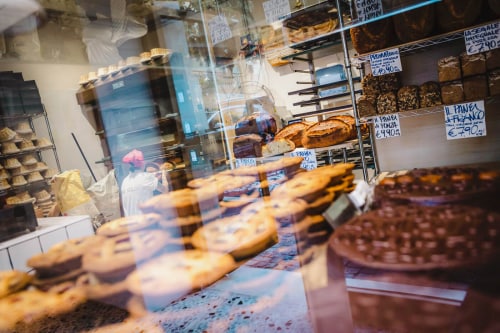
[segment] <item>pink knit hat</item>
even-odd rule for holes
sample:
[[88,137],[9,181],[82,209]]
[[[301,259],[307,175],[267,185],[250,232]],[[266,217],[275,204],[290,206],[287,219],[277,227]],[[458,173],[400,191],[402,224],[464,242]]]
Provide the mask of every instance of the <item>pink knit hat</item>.
[[134,149],[123,157],[122,162],[125,163],[133,165],[134,167],[138,169],[142,169],[144,165],[144,157],[142,152],[138,150]]

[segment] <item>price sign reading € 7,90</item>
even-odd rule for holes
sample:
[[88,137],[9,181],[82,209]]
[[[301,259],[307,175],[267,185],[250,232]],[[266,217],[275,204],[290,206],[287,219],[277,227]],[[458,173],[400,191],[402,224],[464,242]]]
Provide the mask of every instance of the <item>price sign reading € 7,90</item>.
[[398,48],[388,50],[372,54],[370,54],[370,65],[372,72],[374,76],[384,75],[388,74],[402,71],[402,68],[400,56]]
[[473,102],[444,106],[444,111],[446,130],[447,140],[459,139],[473,137],[486,136],[486,124],[484,102],[483,100]]
[[500,48],[500,22],[495,22],[490,24],[478,27],[464,31],[464,35],[466,46],[466,50],[469,55],[477,53],[483,52],[497,48]]

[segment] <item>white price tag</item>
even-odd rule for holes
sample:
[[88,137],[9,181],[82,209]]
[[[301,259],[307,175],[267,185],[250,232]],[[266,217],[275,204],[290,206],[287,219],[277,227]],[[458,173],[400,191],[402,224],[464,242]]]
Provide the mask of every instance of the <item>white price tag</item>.
[[391,114],[389,115],[384,115],[374,118],[375,136],[376,139],[381,139],[393,137],[401,136],[401,131],[400,127],[399,114]]
[[232,33],[230,28],[225,17],[225,16],[220,15],[214,17],[208,21],[208,26],[210,33],[212,44],[215,45],[228,39],[232,38]]
[[466,50],[468,55],[483,52],[494,49],[500,47],[500,22],[495,22],[487,25],[482,26],[464,31],[464,37],[466,45]]
[[242,158],[240,159],[236,159],[236,167],[249,166],[256,166],[257,164],[256,158]]
[[317,163],[316,154],[315,150],[311,149],[302,148],[298,148],[288,154],[293,157],[296,156],[301,157],[305,158],[304,159],[301,164],[301,168],[303,168],[307,170],[311,170],[317,168]]
[[384,15],[383,14],[382,0],[355,0],[355,6],[359,21],[364,21]]
[[266,20],[268,24],[284,19],[290,16],[291,11],[290,6],[289,0],[270,0],[264,2],[262,4]]
[[473,102],[444,106],[444,111],[447,140],[459,139],[473,137],[486,136],[486,124],[484,102],[483,100]]
[[401,62],[399,50],[398,48],[388,50],[372,54],[370,54],[370,64],[373,76],[376,76],[388,74],[402,71],[402,67]]

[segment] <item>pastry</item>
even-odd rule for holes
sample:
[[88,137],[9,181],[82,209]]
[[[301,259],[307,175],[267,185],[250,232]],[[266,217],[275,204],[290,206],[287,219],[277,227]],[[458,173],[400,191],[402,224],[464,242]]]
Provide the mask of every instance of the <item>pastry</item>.
[[329,117],[326,119],[336,119],[342,121],[347,124],[350,128],[350,132],[348,140],[350,140],[356,138],[357,134],[356,126],[356,122],[353,116],[349,115],[337,115]]
[[262,149],[264,142],[261,136],[257,134],[245,134],[241,135],[234,139],[233,144],[233,153],[236,158],[249,158],[262,157]]
[[307,202],[311,202],[317,199],[330,183],[331,179],[327,177],[316,177],[315,174],[307,172],[295,177],[279,186],[271,192],[271,198],[276,199],[287,197],[292,198],[301,199]]
[[129,275],[126,280],[127,287],[134,294],[144,299],[147,310],[152,311],[168,305],[172,301],[193,291],[208,286],[218,280],[231,271],[236,268],[235,262],[229,254],[225,253],[193,249],[165,254],[148,262]]
[[27,273],[16,270],[12,270],[8,271],[0,271],[0,300],[8,295],[19,291],[23,289],[28,286],[33,277]]
[[392,20],[388,18],[365,24],[350,29],[350,34],[353,46],[358,53],[362,54],[375,51],[392,45],[394,41],[394,30]]
[[363,95],[367,95],[371,97],[372,98],[378,96],[380,93],[379,80],[379,76],[375,76],[370,73],[363,77],[361,84]]
[[388,92],[392,92],[396,93],[400,87],[400,83],[399,76],[397,73],[389,73],[391,74],[387,74],[379,76],[378,77],[378,82],[381,95]]
[[272,198],[268,198],[266,197],[251,203],[241,210],[241,215],[251,215],[265,212],[276,219],[281,224],[286,224],[301,220],[305,215],[307,207],[307,203],[300,199],[296,199],[292,197]]
[[266,144],[262,147],[262,157],[266,157],[284,154],[284,153],[292,151],[296,148],[294,142],[288,139],[284,138],[280,139],[276,139]]
[[120,218],[107,222],[99,227],[96,231],[96,234],[104,236],[111,237],[126,233],[133,232],[140,230],[148,229],[154,227],[162,219],[161,215],[153,213],[146,214],[124,217]]
[[357,110],[360,118],[376,116],[376,97],[370,97],[370,95],[362,95],[357,101]]
[[277,222],[272,216],[263,212],[258,214],[241,214],[237,216],[226,217],[205,225],[197,230],[192,237],[192,243],[195,248],[205,251],[213,251],[231,254],[237,261],[257,254],[276,243],[278,239],[277,228]]
[[295,122],[287,125],[277,132],[274,139],[288,139],[294,142],[296,148],[302,147],[302,136],[305,129],[313,124],[312,122],[306,122],[303,121],[299,122]]

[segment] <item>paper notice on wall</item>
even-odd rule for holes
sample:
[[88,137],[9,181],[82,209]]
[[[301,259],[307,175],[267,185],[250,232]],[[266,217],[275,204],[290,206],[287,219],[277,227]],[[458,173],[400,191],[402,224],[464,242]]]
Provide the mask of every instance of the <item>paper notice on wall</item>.
[[460,139],[473,137],[486,136],[486,124],[484,102],[483,100],[479,101],[444,106],[444,111],[447,140]]
[[383,11],[382,0],[355,0],[355,6],[359,21],[364,21],[378,17],[383,15]]
[[304,159],[301,164],[301,168],[308,170],[316,169],[317,167],[316,151],[312,149],[298,148],[293,151],[289,153],[289,156],[295,157],[296,156],[301,157]]
[[399,50],[398,48],[388,50],[372,54],[370,54],[370,65],[373,75],[376,76],[399,72],[402,71],[402,67],[401,62]]
[[282,20],[290,16],[291,12],[289,0],[271,0],[263,2],[262,4],[267,24],[271,24],[277,21]]
[[226,16],[219,15],[214,17],[208,21],[208,26],[210,33],[212,44],[215,45],[231,38],[232,38],[232,33],[227,21]]
[[469,55],[477,53],[483,52],[494,49],[500,47],[500,22],[495,22],[489,24],[471,29],[464,31],[464,37],[466,45],[466,50]]
[[390,114],[386,115],[379,116],[374,118],[375,138],[377,139],[381,139],[394,137],[401,136],[401,131],[400,127],[399,114]]

